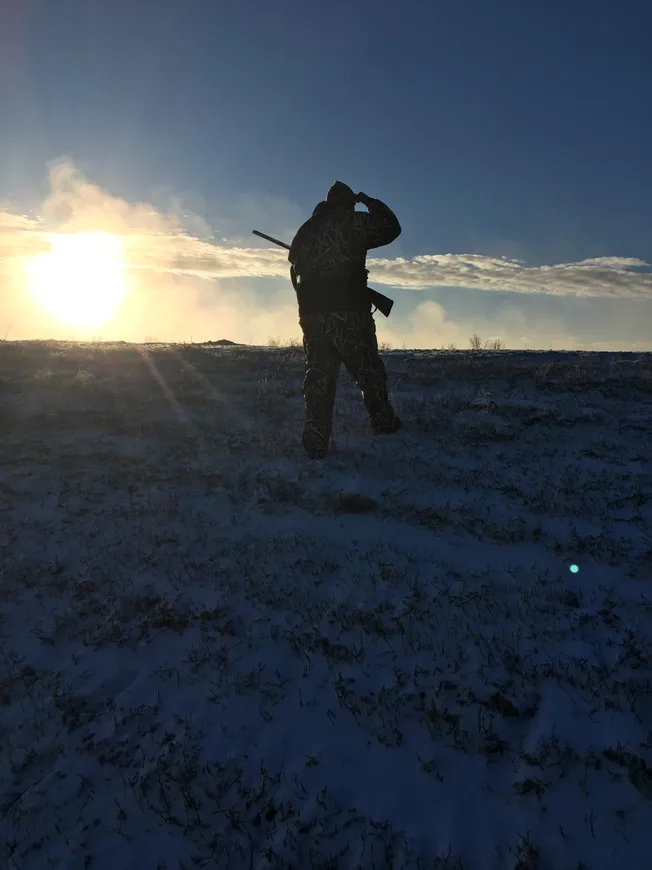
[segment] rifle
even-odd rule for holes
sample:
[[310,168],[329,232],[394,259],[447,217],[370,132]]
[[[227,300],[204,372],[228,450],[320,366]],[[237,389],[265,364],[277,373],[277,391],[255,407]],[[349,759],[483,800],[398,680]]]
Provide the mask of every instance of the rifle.
[[[366,287],[371,298],[371,301],[375,306],[385,317],[389,317],[394,302],[390,299],[372,288]],[[253,229],[254,234],[275,244],[290,251],[290,245],[287,244],[261,232]]]

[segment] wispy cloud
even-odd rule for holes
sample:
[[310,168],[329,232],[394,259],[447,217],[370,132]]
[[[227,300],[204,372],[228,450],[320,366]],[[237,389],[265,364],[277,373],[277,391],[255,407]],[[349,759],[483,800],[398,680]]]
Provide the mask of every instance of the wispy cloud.
[[[410,260],[369,258],[370,280],[376,283],[411,290],[422,290],[437,287],[456,286],[489,291],[493,290],[520,293],[544,293],[555,296],[594,297],[611,297],[652,299],[652,274],[639,270],[649,265],[644,261],[632,258],[605,257],[564,264],[529,266],[518,260],[489,258],[478,255],[421,255]],[[134,265],[158,264],[159,268],[206,278],[245,277],[288,277],[287,254],[273,250],[226,248],[179,235],[173,240],[159,241],[154,249],[150,240],[141,240],[134,257]]]
[[[221,277],[288,276],[276,252],[251,249],[248,268],[242,269],[242,260],[225,244],[191,235],[187,228],[208,236],[212,227],[179,199],[167,194],[165,212],[146,202],[129,202],[110,194],[85,178],[70,162],[59,162],[50,170],[50,193],[33,217],[25,215],[9,203],[0,203],[0,335],[22,339],[45,338],[87,338],[94,337],[46,315],[31,294],[24,267],[28,258],[50,251],[52,234],[97,231],[117,233],[123,241],[131,287],[115,319],[93,330],[93,334],[109,340],[141,341],[148,337],[163,341],[201,341],[223,337],[249,343],[266,343],[270,336],[297,337],[299,330],[293,293],[283,284],[272,287],[263,302],[245,280],[236,288],[221,281]],[[267,197],[250,210],[246,196],[237,202],[241,222],[252,213],[256,218],[273,223],[276,216],[287,222],[291,209],[286,202]],[[223,226],[237,239],[237,224],[223,221]],[[93,281],[89,281],[88,294],[95,292]],[[273,269],[267,263],[277,261]],[[220,267],[219,254],[225,263]]]
[[[288,278],[287,253],[264,242],[245,247],[188,234],[186,229],[190,224],[208,236],[211,229],[203,218],[184,209],[178,199],[170,196],[173,214],[162,214],[146,203],[130,203],[110,195],[85,179],[67,162],[55,166],[51,172],[52,193],[44,202],[40,221],[6,211],[0,213],[0,257],[4,260],[42,249],[44,227],[62,232],[96,229],[121,233],[125,239],[128,265],[135,269],[206,279],[237,278]],[[447,253],[443,254],[425,254],[409,259],[369,258],[370,279],[377,284],[412,290],[451,286],[522,293],[541,293],[557,296],[652,299],[652,276],[645,261],[629,257],[601,257],[568,263],[531,266],[516,258]],[[249,214],[263,218],[270,212],[252,203]]]
[[[70,162],[59,162],[50,171],[51,192],[34,218],[0,202],[0,276],[5,318],[23,338],[57,334],[54,326],[29,302],[27,288],[16,278],[25,259],[49,250],[48,234],[93,230],[118,233],[124,241],[126,264],[138,290],[126,301],[118,323],[107,329],[111,336],[141,341],[146,333],[164,340],[203,340],[217,336],[263,344],[271,335],[298,335],[295,299],[288,282],[287,253],[251,236],[251,245],[245,239],[243,227],[251,220],[251,226],[278,235],[287,243],[302,217],[294,204],[263,197],[259,203],[251,195],[238,202],[238,218],[220,218],[219,227],[168,191],[161,197],[167,204],[165,211],[145,202],[129,202],[108,193],[85,178]],[[410,259],[368,258],[372,285],[418,291],[440,287],[462,287],[486,291],[509,291],[515,294],[546,294],[552,297],[583,297],[652,300],[652,276],[646,262],[632,257],[600,257],[577,262],[534,266],[516,258],[449,253],[420,255]],[[439,304],[425,299],[400,334],[396,317],[381,327],[396,344],[402,339],[413,346],[429,346],[426,336],[438,333],[437,347],[449,340],[463,346],[467,341],[470,324],[452,324]],[[284,283],[273,288],[264,304],[243,280],[237,293],[225,279],[282,279]],[[528,324],[518,317],[512,325],[515,337],[528,333]],[[195,198],[200,208],[205,205],[199,196]],[[491,329],[506,338],[505,331]]]
[[635,258],[615,257],[592,258],[577,262],[551,265],[528,266],[518,259],[485,257],[480,255],[447,254],[443,255],[422,255],[409,260],[374,259],[369,262],[374,281],[407,289],[422,289],[439,286],[460,286],[481,290],[495,290],[519,293],[543,293],[556,296],[592,297],[611,297],[652,299],[652,274],[639,270],[648,266],[646,262]]
[[[617,257],[594,258],[572,263],[530,266],[520,260],[463,254],[419,255],[411,259],[369,258],[370,280],[375,283],[410,290],[423,290],[436,287],[455,286],[488,291],[508,291],[516,293],[541,293],[557,296],[652,299],[652,274],[641,270],[649,267],[645,261],[633,258]],[[132,249],[133,266],[158,269],[205,278],[240,278],[253,277],[286,278],[288,274],[287,253],[280,249],[240,248],[223,246],[179,234],[171,238],[162,239],[141,238],[134,242]]]

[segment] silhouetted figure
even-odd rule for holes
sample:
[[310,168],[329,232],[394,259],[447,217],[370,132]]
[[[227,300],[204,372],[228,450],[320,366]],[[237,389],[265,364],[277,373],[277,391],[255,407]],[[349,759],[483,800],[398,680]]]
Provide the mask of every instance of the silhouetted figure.
[[[316,206],[311,217],[298,230],[292,242],[288,258],[291,264],[290,275],[298,300],[300,324],[303,332],[306,369],[304,384],[305,415],[303,433],[303,446],[311,458],[323,458],[327,455],[331,436],[333,408],[339,371],[342,362],[358,384],[375,434],[389,434],[398,430],[401,424],[388,399],[386,370],[378,352],[375,322],[371,312],[371,302],[367,289],[366,255],[369,250],[390,244],[402,233],[399,221],[389,207],[379,200],[360,193],[356,195],[346,184],[336,181],[328,191],[327,198]],[[355,211],[356,202],[363,204],[368,212]]]

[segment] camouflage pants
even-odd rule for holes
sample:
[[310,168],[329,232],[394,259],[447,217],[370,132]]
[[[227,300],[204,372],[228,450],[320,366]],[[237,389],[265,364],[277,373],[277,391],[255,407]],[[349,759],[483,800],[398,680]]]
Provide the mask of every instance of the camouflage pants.
[[300,316],[300,323],[303,331],[306,368],[303,393],[305,402],[305,413],[302,444],[311,456],[325,456],[328,450],[332,427],[333,408],[340,366],[342,362],[360,389],[374,432],[378,434],[394,431],[397,418],[388,399],[386,370],[378,352],[375,322],[370,312],[350,311],[315,313]]

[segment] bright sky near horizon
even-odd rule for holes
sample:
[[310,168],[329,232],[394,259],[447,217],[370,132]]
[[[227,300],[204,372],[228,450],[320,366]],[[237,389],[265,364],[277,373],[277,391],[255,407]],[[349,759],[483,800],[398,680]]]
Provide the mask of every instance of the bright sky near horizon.
[[[219,338],[265,343],[269,336],[294,337],[300,333],[285,256],[249,234],[254,227],[288,241],[336,177],[385,201],[397,212],[404,234],[371,262],[372,283],[397,302],[389,321],[376,314],[380,336],[408,347],[468,346],[469,334],[502,338],[508,347],[648,350],[652,319],[652,242],[652,115],[651,7],[638,3],[516,3],[337,0],[323,4],[162,0],[4,0],[0,5],[0,260],[0,338],[85,337],[82,327],[106,338],[181,340]],[[24,257],[48,252],[45,232],[98,231],[124,236],[124,259],[134,280],[114,318],[91,326],[87,319],[57,321],[52,306],[39,306],[19,264]],[[97,287],[90,268],[74,274],[77,286]],[[53,261],[39,261],[41,293]],[[59,256],[56,274],[65,281]]]

